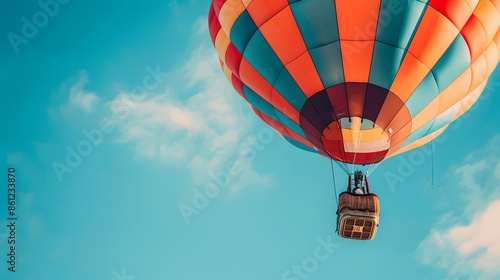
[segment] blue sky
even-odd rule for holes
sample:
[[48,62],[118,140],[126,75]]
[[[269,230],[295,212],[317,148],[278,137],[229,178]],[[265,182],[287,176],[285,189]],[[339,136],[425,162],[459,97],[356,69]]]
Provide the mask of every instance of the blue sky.
[[[46,7],[36,2],[6,0],[0,14],[0,130],[1,171],[6,175],[8,166],[16,168],[16,273],[8,271],[7,191],[0,196],[0,278],[29,280],[88,279],[123,279],[148,280],[171,279],[302,279],[397,279],[493,279],[500,276],[500,228],[495,222],[500,211],[500,132],[498,124],[500,99],[500,72],[494,72],[484,93],[474,107],[434,142],[433,154],[429,145],[387,160],[370,177],[371,189],[380,196],[382,212],[379,230],[374,241],[364,242],[340,239],[335,233],[335,194],[328,160],[292,147],[259,120],[227,82],[221,72],[207,30],[208,1],[58,1]],[[336,165],[335,169],[337,192],[345,187],[345,176]],[[38,23],[31,31],[25,21]]]

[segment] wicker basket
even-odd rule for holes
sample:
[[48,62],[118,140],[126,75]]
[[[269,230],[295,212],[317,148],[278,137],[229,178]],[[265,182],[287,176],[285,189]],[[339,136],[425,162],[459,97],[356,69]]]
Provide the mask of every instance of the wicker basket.
[[338,217],[337,222],[337,230],[340,236],[344,238],[363,240],[371,240],[375,235],[379,222],[380,212],[380,208],[378,196],[374,194],[360,195],[347,192],[342,192],[339,197],[339,205],[337,213]]

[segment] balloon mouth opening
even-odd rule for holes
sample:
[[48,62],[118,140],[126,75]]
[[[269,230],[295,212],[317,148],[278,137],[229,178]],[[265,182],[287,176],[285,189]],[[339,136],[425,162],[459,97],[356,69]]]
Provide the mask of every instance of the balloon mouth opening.
[[357,164],[372,164],[377,163],[384,159],[388,152],[391,146],[389,135],[381,127],[370,120],[357,117],[345,117],[338,120],[331,122],[323,131],[321,140],[326,153],[332,158],[346,163]]
[[412,131],[412,116],[404,101],[400,97],[390,90],[370,83],[354,82],[347,82],[323,89],[309,97],[300,111],[300,126],[308,140],[316,148],[318,152],[337,161],[352,164],[364,165],[377,163],[390,156],[405,143]]

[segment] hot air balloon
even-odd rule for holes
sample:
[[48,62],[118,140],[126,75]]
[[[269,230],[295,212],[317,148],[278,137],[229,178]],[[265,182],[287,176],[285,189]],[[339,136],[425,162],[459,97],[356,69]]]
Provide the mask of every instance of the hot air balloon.
[[[450,123],[462,115],[478,99],[499,59],[500,0],[375,0],[363,1],[341,0],[213,0],[210,6],[208,22],[211,38],[219,57],[223,72],[236,91],[248,102],[255,113],[293,146],[325,156],[339,163],[348,175],[348,191],[340,194],[338,228],[341,237],[366,240],[373,238],[378,224],[379,212],[378,197],[370,192],[366,173],[355,174],[353,166],[373,167],[390,157],[426,144],[441,134]],[[352,194],[351,184],[362,186],[364,194]]]

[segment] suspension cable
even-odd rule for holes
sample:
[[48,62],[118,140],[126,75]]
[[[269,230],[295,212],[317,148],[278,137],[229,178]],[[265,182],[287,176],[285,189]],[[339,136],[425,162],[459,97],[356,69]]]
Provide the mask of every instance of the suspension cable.
[[[338,161],[335,160],[335,161],[342,170],[346,172],[346,174],[351,174],[348,168],[346,163],[342,162],[342,164]],[[332,157],[331,160],[333,161]]]
[[[352,165],[352,171],[351,171],[354,175],[354,165],[356,161],[356,158],[358,151],[361,138],[362,129],[361,128],[363,119],[361,118],[358,129],[357,133],[357,141],[353,142],[354,155]],[[351,123],[351,131],[353,131],[352,129],[352,121],[350,121]],[[351,132],[353,133],[355,132]]]
[[382,163],[380,162],[374,164],[373,165],[372,163],[368,169],[367,174],[368,175],[372,174],[380,165]]
[[334,188],[335,196],[337,207],[338,209],[338,198],[336,186],[335,176],[334,174],[333,159],[330,160],[332,173],[333,184]]

